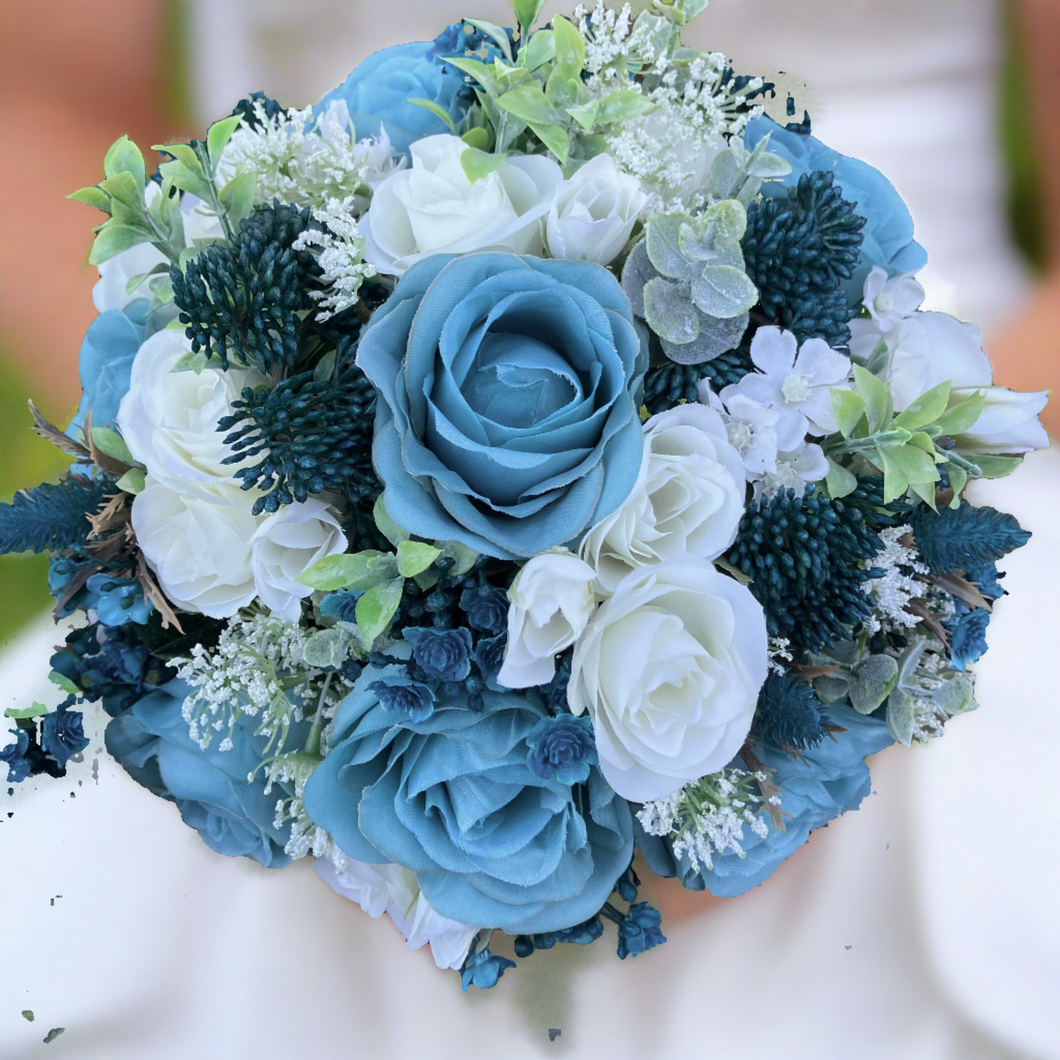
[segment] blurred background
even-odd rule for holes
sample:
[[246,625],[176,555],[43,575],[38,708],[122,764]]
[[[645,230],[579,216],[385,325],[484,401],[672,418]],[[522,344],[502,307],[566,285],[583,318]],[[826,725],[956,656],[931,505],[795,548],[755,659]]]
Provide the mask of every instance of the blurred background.
[[[690,43],[731,55],[738,72],[768,75],[811,112],[814,132],[829,145],[879,166],[906,198],[931,261],[923,276],[930,305],[982,324],[999,383],[1035,391],[1053,383],[1059,358],[1055,323],[1060,297],[1053,267],[1060,242],[1053,186],[1060,183],[1060,128],[1048,99],[1060,94],[1060,0],[934,0],[929,4],[904,0],[714,0],[688,33]],[[94,314],[90,292],[96,276],[86,262],[95,212],[63,196],[101,178],[103,152],[123,132],[143,147],[198,135],[246,92],[259,89],[287,104],[310,104],[342,79],[354,64],[394,37],[367,0],[38,0],[30,15],[17,0],[0,0],[0,146],[9,188],[0,201],[0,499],[59,473],[64,460],[28,430],[28,396],[55,422],[65,423],[76,406],[79,388],[75,366],[81,339]],[[0,643],[48,604],[44,557],[0,557]],[[402,39],[428,39],[463,15],[510,22],[508,0],[403,0]],[[569,13],[573,5],[548,3],[543,14]]]

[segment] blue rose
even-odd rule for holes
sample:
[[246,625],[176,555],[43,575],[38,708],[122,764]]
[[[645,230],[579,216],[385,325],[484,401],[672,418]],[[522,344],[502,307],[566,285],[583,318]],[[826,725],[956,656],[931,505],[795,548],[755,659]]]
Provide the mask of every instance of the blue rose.
[[64,703],[55,711],[44,716],[41,725],[41,748],[58,762],[64,769],[70,757],[84,750],[89,744],[89,739],[84,735],[82,712],[69,710]]
[[766,838],[758,837],[745,828],[743,845],[747,855],[743,860],[731,852],[713,857],[713,869],[693,872],[686,854],[676,866],[667,840],[645,835],[638,829],[638,844],[644,850],[651,868],[660,876],[678,876],[685,887],[723,897],[737,896],[764,882],[790,854],[804,843],[812,830],[823,826],[847,810],[855,809],[870,791],[869,770],[864,758],[893,743],[884,721],[860,715],[847,706],[829,706],[829,720],[847,730],[803,751],[798,758],[765,743],[755,749],[762,763],[775,769],[769,778],[781,788],[781,808],[785,814],[786,832],[770,827]]
[[411,143],[426,136],[449,132],[447,125],[425,107],[409,101],[418,97],[435,103],[459,126],[473,97],[465,91],[462,80],[446,71],[431,55],[433,42],[415,42],[382,50],[366,58],[349,76],[344,83],[324,97],[315,109],[319,116],[331,102],[339,100],[346,102],[358,138],[375,137],[385,130],[396,154],[407,154]]
[[456,540],[484,554],[507,559],[530,556],[555,545],[571,543],[628,498],[639,471],[643,446],[638,410],[639,390],[646,364],[646,340],[616,279],[607,269],[589,262],[538,259],[497,252],[482,252],[456,257],[437,255],[415,264],[402,278],[390,300],[376,312],[359,343],[357,362],[379,390],[373,453],[376,468],[387,489],[387,508],[393,519],[413,534],[432,540]]
[[468,710],[466,693],[438,703],[429,719],[416,723],[395,716],[380,705],[372,683],[401,669],[395,664],[384,669],[368,668],[336,712],[328,757],[312,772],[304,791],[306,812],[351,858],[370,863],[396,862],[415,872],[430,906],[446,917],[515,934],[554,931],[589,918],[602,907],[632,856],[632,822],[628,804],[614,795],[595,767],[584,786],[538,777],[527,767],[528,737],[547,712],[536,693],[483,693],[484,711]]
[[99,314],[89,327],[82,344],[79,359],[79,371],[82,389],[82,397],[77,411],[68,429],[82,427],[87,413],[91,409],[94,427],[115,426],[120,402],[129,389],[132,363],[146,335],[148,301],[140,300],[132,303],[125,311],[114,309]]
[[859,264],[855,274],[843,284],[852,305],[862,301],[864,281],[873,265],[881,266],[891,275],[919,271],[927,262],[927,253],[914,239],[913,221],[908,209],[893,185],[875,168],[860,160],[842,155],[809,135],[789,130],[764,116],[751,120],[746,129],[745,141],[748,148],[753,148],[766,134],[770,135],[769,148],[791,164],[793,170],[778,183],[764,185],[765,194],[783,194],[786,188],[796,186],[801,175],[817,171],[832,171],[844,197],[857,205],[856,212],[866,220]]
[[[248,783],[247,776],[256,769],[264,756],[265,738],[253,735],[258,722],[244,718],[233,733],[233,749],[221,752],[215,739],[205,751],[188,735],[188,724],[182,717],[182,702],[192,690],[182,681],[173,681],[144,698],[109,723],[104,736],[107,750],[140,785],[176,804],[185,823],[196,830],[207,845],[220,854],[250,857],[269,868],[282,867],[291,860],[283,851],[290,834],[290,824],[279,830],[273,824],[277,802],[288,793],[277,786],[266,795],[261,771]],[[304,745],[310,726],[305,722],[292,724],[284,750],[291,751]]]

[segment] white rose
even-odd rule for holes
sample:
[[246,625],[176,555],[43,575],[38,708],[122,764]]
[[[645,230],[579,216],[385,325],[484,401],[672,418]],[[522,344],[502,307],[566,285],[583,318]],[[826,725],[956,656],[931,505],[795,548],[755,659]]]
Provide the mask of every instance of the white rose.
[[487,248],[505,248],[519,254],[540,255],[542,248],[540,219],[546,214],[563,175],[558,165],[543,156],[518,156],[507,159],[495,171],[471,184],[460,161],[468,147],[459,137],[443,134],[424,138],[411,146],[412,167],[391,174],[377,188],[362,226],[369,248],[365,258],[384,275],[400,276],[417,261],[438,253],[464,253]]
[[768,673],[767,633],[763,610],[748,590],[698,557],[674,556],[660,564],[629,573],[591,619],[575,647],[567,700],[575,715],[590,712],[603,776],[620,796],[638,804],[670,795],[687,783],[723,768],[742,746],[750,727],[759,691]]
[[165,596],[179,607],[215,618],[229,618],[256,597],[250,541],[257,528],[257,521],[246,508],[219,501],[215,503],[195,496],[178,492],[155,480],[149,474],[145,489],[133,499],[131,521],[138,543]]
[[1046,430],[1037,419],[1049,399],[1049,392],[1025,393],[1016,392],[1003,387],[992,386],[975,389],[952,391],[951,403],[956,403],[979,391],[985,395],[987,404],[979,418],[969,431],[957,439],[957,448],[970,453],[993,454],[1021,454],[1048,447],[1050,443]]
[[504,663],[498,675],[498,683],[509,688],[535,687],[550,682],[556,673],[555,656],[575,642],[584,629],[595,607],[593,584],[595,577],[593,569],[566,549],[556,548],[531,558],[519,572],[509,590],[508,639]]
[[235,494],[242,494],[243,505],[255,496],[242,492],[233,467],[222,463],[233,451],[224,441],[226,434],[217,430],[219,420],[232,412],[232,403],[244,386],[254,386],[265,380],[255,371],[205,369],[171,372],[178,360],[191,349],[181,329],[166,329],[151,336],[138,350],[132,366],[129,391],[121,401],[117,425],[134,458],[144,465],[155,480],[175,490],[212,498],[221,494],[236,504]]
[[286,621],[297,622],[301,613],[301,601],[311,594],[312,590],[296,580],[309,566],[328,556],[344,553],[347,549],[347,542],[339,522],[327,504],[320,499],[311,499],[301,503],[292,503],[261,519],[249,542],[251,553],[251,563],[257,595],[270,610]]
[[732,544],[745,509],[746,475],[741,454],[729,442],[724,422],[716,410],[691,402],[658,414],[644,424],[644,457],[637,482],[625,504],[590,530],[582,541],[580,556],[596,570],[599,588],[609,594],[630,571],[659,562],[674,554],[687,553],[713,560]]
[[340,873],[329,859],[317,858],[314,864],[315,870],[336,893],[355,902],[374,919],[387,912],[396,926],[407,939],[407,947],[414,950],[429,943],[437,967],[444,969],[460,969],[480,928],[441,916],[430,905],[421,892],[416,875],[404,867],[389,863],[375,865],[348,859],[345,870]]
[[559,259],[591,261],[604,266],[609,265],[623,250],[641,212],[648,202],[648,197],[635,177],[622,173],[609,155],[601,154],[586,163],[568,180],[559,185],[549,211],[546,228],[548,249],[552,256]]
[[895,409],[900,412],[934,386],[949,381],[955,389],[988,386],[992,381],[992,368],[982,348],[981,333],[977,327],[940,312],[917,312],[884,334],[871,320],[852,320],[850,350],[857,360],[866,362],[881,341],[885,342],[890,360],[881,376],[890,386]]

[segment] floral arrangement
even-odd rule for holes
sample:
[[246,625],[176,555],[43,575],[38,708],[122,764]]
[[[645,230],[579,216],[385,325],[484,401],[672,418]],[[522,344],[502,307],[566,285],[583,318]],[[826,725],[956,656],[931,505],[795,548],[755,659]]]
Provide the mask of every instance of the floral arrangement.
[[1003,594],[996,562],[1029,538],[1011,516],[963,499],[969,481],[1006,475],[1047,440],[1037,418],[1047,398],[996,387],[975,326],[922,309],[916,273],[926,261],[903,202],[881,173],[816,141],[808,117],[781,127],[763,114],[775,87],[681,43],[681,28],[707,0],[655,0],[637,16],[600,5],[534,30],[542,0],[515,0],[516,29],[468,19],[436,38],[376,53],[315,108],[293,110],[255,93],[195,142],[164,145],[154,174],[127,137],[107,152],[102,181],[71,196],[104,212],[91,252],[98,312],[79,355],[84,400],[65,431],[33,412],[37,431],[74,458],[63,481],[24,491],[0,510],[0,552],[48,551],[57,618],[77,615],[51,665],[64,702],[9,710],[8,782],[63,769],[84,746],[82,703],[107,712],[106,748],[139,784],[170,802],[213,850],[277,868],[309,855],[327,883],[461,973],[463,985],[492,986],[514,961],[489,949],[494,932],[515,936],[509,954],[600,939],[613,921],[620,958],[664,943],[659,913],[639,897],[636,863],[691,888],[734,897],[759,884],[816,829],[859,803],[870,788],[866,757],[892,743],[926,742],[975,705],[970,665],[983,654],[991,607]]

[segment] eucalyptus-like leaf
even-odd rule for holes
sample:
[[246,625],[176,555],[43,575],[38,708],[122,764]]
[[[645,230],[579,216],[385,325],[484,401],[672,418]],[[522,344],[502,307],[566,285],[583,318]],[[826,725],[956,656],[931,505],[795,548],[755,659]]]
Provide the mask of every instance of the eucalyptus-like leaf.
[[962,714],[975,709],[977,705],[974,699],[974,688],[970,680],[962,674],[955,674],[940,685],[935,691],[933,696],[935,704],[951,716]]
[[737,347],[742,339],[749,323],[749,315],[745,313],[736,317],[725,319],[699,315],[699,334],[692,342],[681,344],[674,343],[665,338],[659,340],[668,359],[680,364],[691,365],[703,363]]
[[343,666],[350,654],[350,650],[355,641],[341,626],[336,625],[326,629],[315,631],[306,640],[303,651],[303,658],[307,666],[324,669],[337,669]]
[[110,178],[120,173],[129,173],[139,185],[141,196],[146,182],[146,168],[142,154],[137,146],[126,136],[121,136],[108,150],[104,159],[104,172],[106,177]]
[[111,221],[105,224],[96,235],[89,257],[89,264],[98,265],[135,246],[152,241],[150,235],[140,228],[118,224]]
[[724,319],[736,317],[752,308],[758,300],[758,290],[745,272],[731,265],[706,265],[699,276],[692,281],[691,292],[695,305],[708,316]]
[[913,696],[900,687],[895,687],[890,696],[886,713],[886,723],[891,736],[899,743],[907,747],[911,746],[916,717],[916,703]]
[[645,314],[644,299],[644,289],[647,282],[658,274],[648,257],[646,240],[642,239],[633,248],[627,257],[621,276],[621,285],[630,303],[634,315],[643,318]]
[[404,579],[399,577],[392,580],[381,582],[366,590],[357,602],[355,612],[357,625],[364,639],[366,646],[370,647],[378,637],[387,627],[396,613],[402,598],[404,587]]
[[850,686],[850,679],[840,672],[833,675],[823,675],[815,679],[813,683],[815,692],[822,704],[827,705],[844,700],[848,694]]
[[899,673],[897,661],[889,655],[870,655],[854,667],[849,692],[850,705],[859,713],[865,715],[872,713],[885,701],[897,682]]
[[222,154],[232,135],[243,119],[242,115],[236,114],[215,122],[209,127],[207,134],[207,153],[214,166]]
[[677,214],[655,215],[649,219],[646,226],[646,249],[650,262],[662,275],[672,279],[690,282],[699,272],[698,264],[689,261],[682,252],[680,245],[680,233],[683,225],[694,224],[693,219],[687,215]]
[[692,303],[688,284],[677,284],[662,277],[655,277],[648,282],[644,289],[644,299],[646,320],[653,331],[661,337],[678,344],[690,343],[697,338],[700,328],[699,314]]

